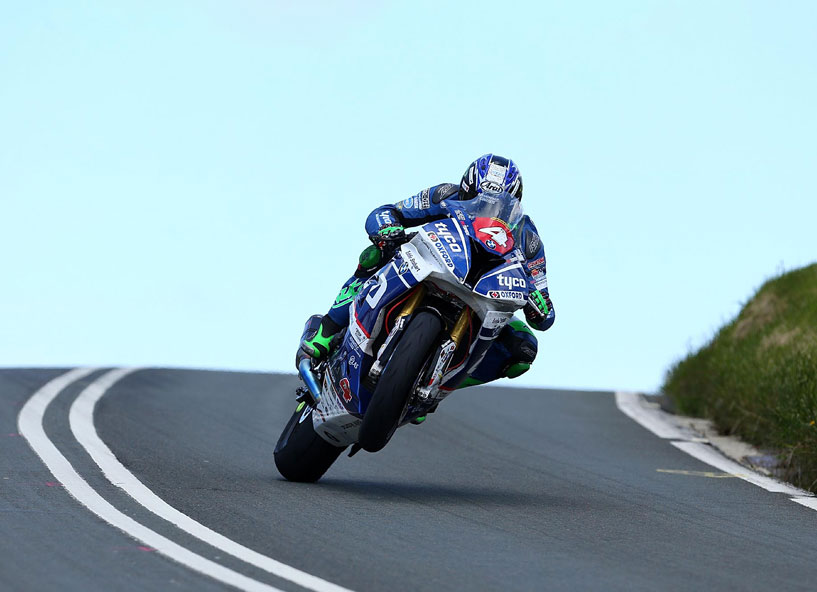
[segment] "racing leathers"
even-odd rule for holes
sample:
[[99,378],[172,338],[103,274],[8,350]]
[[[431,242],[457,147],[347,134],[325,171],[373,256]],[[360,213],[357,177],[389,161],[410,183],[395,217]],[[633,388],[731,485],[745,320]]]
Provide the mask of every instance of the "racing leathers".
[[[335,302],[323,319],[317,335],[304,342],[304,348],[327,349],[321,355],[328,354],[329,338],[349,323],[350,305],[366,280],[390,259],[389,239],[403,237],[403,228],[419,226],[447,217],[448,211],[445,202],[461,200],[461,192],[456,184],[442,184],[425,189],[416,195],[395,204],[389,204],[376,208],[368,217],[365,225],[366,231],[376,246],[370,246],[362,252],[357,271],[342,287]],[[503,377],[513,378],[527,371],[537,354],[538,344],[533,334],[522,321],[513,319],[501,332],[478,367],[460,387],[484,383]],[[528,216],[524,216],[519,226],[520,248],[524,256],[523,266],[527,273],[529,283],[534,289],[524,310],[527,323],[535,329],[543,331],[551,327],[555,319],[555,312],[549,295],[546,274],[546,260],[542,244],[535,226]]]

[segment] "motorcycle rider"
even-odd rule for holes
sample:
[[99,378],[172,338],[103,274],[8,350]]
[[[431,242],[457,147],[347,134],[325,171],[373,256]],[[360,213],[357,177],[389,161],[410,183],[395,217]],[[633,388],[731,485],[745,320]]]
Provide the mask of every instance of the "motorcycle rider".
[[[296,363],[306,354],[318,360],[328,358],[332,345],[332,338],[349,323],[350,305],[366,280],[390,260],[396,248],[405,241],[405,228],[419,226],[448,216],[444,202],[472,199],[484,191],[499,193],[504,191],[521,201],[522,195],[522,180],[517,166],[511,159],[487,153],[471,163],[463,175],[459,186],[449,183],[433,186],[404,201],[376,208],[367,218],[365,228],[373,244],[362,252],[357,270],[342,287],[333,305],[323,318],[315,334],[303,340]],[[527,371],[536,357],[538,344],[532,332],[521,320],[513,319],[501,332],[472,376],[461,383],[458,388],[484,383],[504,377],[515,378]],[[545,254],[535,226],[526,214],[519,226],[520,248],[525,258],[523,266],[527,273],[529,284],[534,287],[523,310],[528,324],[532,328],[543,331],[551,327],[555,319],[555,312],[548,291]]]

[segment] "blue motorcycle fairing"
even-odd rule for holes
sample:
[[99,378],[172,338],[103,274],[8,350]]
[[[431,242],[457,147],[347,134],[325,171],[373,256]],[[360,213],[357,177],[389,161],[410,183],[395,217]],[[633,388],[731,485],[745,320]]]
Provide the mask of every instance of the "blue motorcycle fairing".
[[373,394],[362,384],[362,379],[367,375],[373,362],[372,358],[363,354],[356,345],[349,332],[347,331],[340,347],[330,360],[329,383],[335,394],[349,412],[355,415],[362,416],[365,410],[364,401],[367,405]]
[[403,296],[420,283],[413,275],[409,262],[404,260],[402,254],[398,251],[391,262],[380,270],[366,282],[351,305],[350,324],[336,353],[331,358],[330,365],[332,369],[330,382],[333,389],[342,401],[343,405],[350,413],[362,416],[373,394],[363,384],[363,379],[367,376],[376,357],[377,352],[373,351],[373,344],[381,329],[386,315]]
[[367,281],[355,299],[350,324],[354,323],[352,330],[353,336],[357,336],[357,343],[365,353],[372,355],[376,352],[368,351],[371,344],[366,342],[370,341],[379,330],[379,322],[381,318],[381,314],[387,311],[386,305],[391,303],[420,283],[410,271],[409,262],[405,261],[401,253],[397,252],[392,261],[379,271]]
[[472,257],[470,241],[466,238],[471,235],[468,225],[464,220],[456,220],[448,218],[425,224],[422,228],[433,247],[448,270],[453,273],[460,283],[464,283],[470,269]]
[[530,292],[530,287],[524,270],[521,264],[514,262],[507,262],[506,264],[483,276],[475,285],[473,291],[478,294],[493,299],[511,301],[517,303],[522,303],[526,302]]

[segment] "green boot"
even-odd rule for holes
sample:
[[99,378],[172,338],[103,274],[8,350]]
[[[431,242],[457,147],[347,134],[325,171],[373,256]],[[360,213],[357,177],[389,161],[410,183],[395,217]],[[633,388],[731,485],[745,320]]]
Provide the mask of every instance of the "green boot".
[[301,350],[316,360],[322,360],[327,358],[331,352],[332,338],[339,332],[342,327],[335,323],[328,315],[323,317],[315,335],[304,340],[301,345]]

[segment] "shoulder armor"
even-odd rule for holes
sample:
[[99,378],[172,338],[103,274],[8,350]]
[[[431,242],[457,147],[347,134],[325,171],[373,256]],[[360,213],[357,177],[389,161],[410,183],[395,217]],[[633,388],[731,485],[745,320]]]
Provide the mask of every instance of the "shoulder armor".
[[458,193],[459,189],[456,184],[445,183],[432,188],[431,201],[435,204],[439,204],[443,200],[451,198]]
[[523,236],[524,250],[525,257],[529,260],[535,258],[541,246],[541,240],[537,232],[530,225],[524,224],[522,232]]

